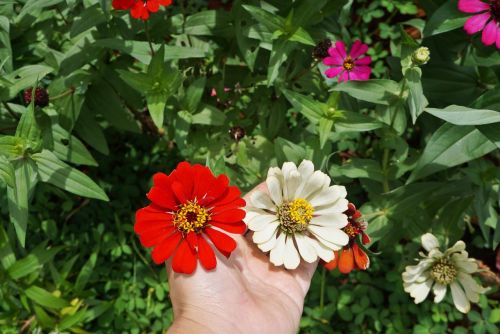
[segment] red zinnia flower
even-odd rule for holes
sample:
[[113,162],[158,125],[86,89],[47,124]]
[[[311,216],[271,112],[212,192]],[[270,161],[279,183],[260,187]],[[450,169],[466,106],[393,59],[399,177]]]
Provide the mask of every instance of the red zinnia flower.
[[169,6],[172,4],[172,0],[113,0],[112,5],[114,9],[119,10],[130,10],[133,18],[146,20],[149,19],[150,13],[154,13],[158,11],[160,7],[160,5],[165,6]]
[[349,53],[346,52],[345,44],[341,41],[337,41],[334,47],[329,48],[328,51],[329,57],[323,58],[323,64],[331,67],[325,71],[325,75],[329,78],[333,78],[338,76],[338,80],[339,82],[351,80],[368,80],[371,73],[371,68],[368,66],[371,62],[371,56],[360,57],[368,51],[368,44],[363,44],[360,40],[356,40],[353,44]]
[[359,234],[361,234],[361,241],[364,245],[370,242],[370,238],[364,231],[366,228],[366,222],[358,221],[361,216],[361,212],[357,210],[354,204],[348,203],[348,209],[344,212],[348,217],[348,224],[342,229],[349,237],[349,242],[340,252],[335,250],[335,259],[324,265],[326,269],[331,270],[335,269],[338,266],[340,272],[345,274],[350,273],[353,269],[366,270],[369,266],[370,263],[368,255],[358,246],[356,239]]
[[468,18],[464,25],[464,28],[468,34],[474,34],[482,30],[481,40],[483,44],[488,45],[496,44],[497,49],[500,49],[500,0],[458,0],[458,9],[465,13],[475,14]]
[[141,244],[146,247],[153,247],[152,256],[154,262],[159,265],[172,257],[172,267],[175,272],[190,274],[195,270],[198,258],[203,267],[207,270],[213,270],[216,266],[216,258],[212,245],[227,258],[236,247],[236,241],[225,233],[244,234],[247,225],[242,221],[245,216],[245,212],[242,208],[246,203],[240,196],[240,190],[234,186],[229,186],[229,178],[225,175],[214,176],[209,168],[197,164],[191,165],[186,162],[181,162],[171,174],[158,173],[153,176],[153,186],[147,196],[152,201],[150,205],[137,211],[134,231],[139,235]]

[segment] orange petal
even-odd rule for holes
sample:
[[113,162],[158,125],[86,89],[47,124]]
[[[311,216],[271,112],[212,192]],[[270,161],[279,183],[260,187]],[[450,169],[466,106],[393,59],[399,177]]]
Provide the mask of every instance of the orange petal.
[[345,274],[349,273],[353,270],[354,266],[354,257],[353,253],[352,248],[348,247],[344,247],[340,256],[338,267],[340,272]]
[[339,253],[338,251],[334,251],[334,259],[329,262],[325,264],[324,263],[324,267],[328,270],[332,270],[336,268],[337,266],[338,261]]
[[368,255],[355,243],[354,242],[353,249],[354,259],[357,267],[362,270],[366,270],[369,266],[370,263]]

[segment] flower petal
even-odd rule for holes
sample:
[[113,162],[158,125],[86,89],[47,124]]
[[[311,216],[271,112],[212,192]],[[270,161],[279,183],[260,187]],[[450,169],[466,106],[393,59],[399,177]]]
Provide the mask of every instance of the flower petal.
[[177,202],[173,193],[170,189],[162,188],[155,186],[153,186],[147,195],[147,198],[160,207],[172,210],[175,210],[177,206]]
[[297,232],[294,236],[299,252],[301,256],[306,262],[311,263],[312,263],[317,260],[318,257],[315,249],[309,242],[310,238],[307,237],[302,234],[298,233]]
[[469,34],[473,34],[483,29],[483,28],[490,17],[490,13],[485,13],[481,14],[475,15],[467,19],[464,25],[464,27],[465,31]]
[[211,225],[219,228],[227,232],[235,234],[242,234],[246,232],[247,226],[243,221],[233,223],[213,222],[210,223]]
[[349,247],[345,247],[338,253],[340,253],[340,257],[338,261],[338,267],[340,272],[344,274],[350,273],[353,270],[354,266],[354,255],[352,249]]
[[280,266],[283,264],[284,260],[284,255],[286,244],[286,234],[282,233],[278,238],[275,246],[270,252],[270,262],[274,264],[276,266]]
[[423,248],[429,252],[433,249],[438,248],[439,248],[439,242],[435,236],[430,233],[427,233],[421,236],[421,241]]
[[[347,192],[345,186],[340,186],[334,185],[322,190],[322,191],[315,195],[316,196],[311,197],[310,204],[316,207],[332,204],[339,200],[343,199],[347,196]],[[340,212],[346,211],[348,202],[347,202],[343,211]]]
[[354,256],[355,263],[358,269],[365,270],[370,266],[370,261],[368,256],[355,242],[352,247]]
[[338,52],[340,56],[344,59],[347,57],[345,45],[345,43],[341,41],[336,41],[335,46],[336,51]]
[[458,3],[458,8],[461,12],[470,13],[477,13],[482,11],[489,10],[489,5],[486,3],[482,1],[478,0],[459,0]]
[[269,193],[270,196],[273,202],[277,205],[281,205],[283,202],[283,193],[279,179],[275,176],[269,176],[266,181],[267,186]]
[[158,246],[154,248],[151,255],[153,260],[156,264],[160,264],[164,262],[172,255],[174,251],[178,246],[180,241],[181,241],[182,235],[181,233],[175,233],[170,236],[164,239]]
[[225,223],[232,223],[239,222],[243,220],[246,214],[246,212],[242,209],[232,209],[234,210],[230,210],[215,214],[212,215],[211,220],[213,221]]
[[350,73],[351,77],[351,80],[368,80],[371,74],[371,68],[367,66],[360,66],[358,65],[357,67],[356,65]]
[[467,313],[470,309],[470,303],[465,294],[463,290],[459,285],[457,282],[452,282],[450,285],[453,301],[455,306],[459,311],[463,313]]
[[418,304],[424,301],[428,295],[431,289],[433,282],[434,281],[430,279],[426,279],[424,282],[414,283],[404,283],[404,290],[409,293],[410,293],[410,296],[414,298],[414,300],[415,304]]
[[276,221],[271,223],[270,223],[263,229],[259,231],[254,232],[253,236],[252,237],[253,241],[258,244],[261,243],[268,241],[274,233],[277,228],[278,228],[279,224],[280,223]]
[[313,217],[310,223],[310,224],[319,226],[330,227],[340,229],[344,227],[348,224],[348,219],[346,215],[339,213],[335,213],[337,214],[320,215],[322,216]]
[[254,217],[249,220],[246,220],[248,224],[249,229],[253,231],[261,231],[267,227],[270,224],[278,221],[278,217],[277,216],[272,214],[268,214],[264,211],[263,214],[254,216]]
[[276,208],[276,206],[272,201],[269,195],[268,194],[258,190],[251,195],[250,200],[251,203],[254,207],[264,209],[271,210]]
[[193,273],[196,268],[197,261],[196,260],[196,254],[195,250],[191,248],[185,238],[180,244],[175,253],[173,259],[172,264],[172,268],[175,272],[189,274]]
[[279,230],[280,229],[275,229],[272,235],[269,240],[262,243],[258,244],[257,245],[260,250],[264,252],[267,252],[274,248],[276,246],[277,238],[277,234]]
[[222,253],[226,255],[231,253],[235,249],[237,245],[234,239],[223,233],[212,228],[205,228],[204,232],[209,238],[218,250]]
[[330,271],[336,268],[337,268],[339,256],[339,252],[338,251],[334,251],[334,259],[324,265],[325,268]]
[[341,66],[337,67],[332,67],[328,69],[325,71],[325,75],[329,78],[333,78],[340,74],[340,73],[345,69]]
[[487,45],[487,46],[491,45],[495,43],[497,38],[497,30],[498,30],[496,21],[492,19],[485,27],[482,33],[482,37],[481,39],[483,44]]
[[439,283],[437,281],[433,287],[433,292],[435,296],[434,299],[434,303],[440,303],[444,298],[446,294],[447,288],[446,284],[445,286]]
[[342,67],[343,63],[343,59],[339,56],[337,52],[335,52],[333,56],[324,58],[323,60],[323,64],[327,66],[331,66]]
[[327,241],[336,245],[343,246],[349,242],[349,238],[347,234],[341,230],[333,227],[327,227],[321,226],[309,225],[308,230],[313,233],[317,237]]
[[371,64],[371,58],[370,56],[366,56],[355,60],[355,67],[358,66],[362,66],[362,65],[366,66],[370,64]]
[[201,265],[207,270],[212,270],[216,267],[216,263],[217,263],[215,254],[213,250],[208,243],[201,235],[202,234],[198,234],[198,255]]
[[330,262],[334,257],[334,252],[329,248],[318,241],[310,238],[309,243],[315,248],[316,252],[321,259],[326,262]]
[[292,270],[297,268],[300,263],[300,259],[299,254],[294,244],[293,237],[289,235],[286,239],[285,244],[284,260],[284,264],[285,268],[290,269]]
[[353,44],[351,50],[350,55],[352,59],[356,59],[367,52],[368,50],[368,45],[363,43],[359,40],[356,40]]

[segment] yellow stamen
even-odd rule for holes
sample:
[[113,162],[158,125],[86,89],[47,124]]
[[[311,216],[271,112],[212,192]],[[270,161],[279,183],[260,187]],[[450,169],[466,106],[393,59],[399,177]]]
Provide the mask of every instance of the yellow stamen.
[[298,224],[305,225],[309,223],[313,216],[314,210],[312,206],[307,200],[299,198],[300,199],[296,199],[289,203],[289,209],[290,217]]
[[344,69],[348,71],[351,71],[354,67],[354,62],[350,56],[347,56],[344,61],[343,64]]
[[206,223],[210,220],[211,217],[209,212],[198,204],[195,202],[189,201],[179,206],[179,209],[174,215],[173,223],[177,228],[180,231],[184,233],[194,232],[198,232],[205,227]]

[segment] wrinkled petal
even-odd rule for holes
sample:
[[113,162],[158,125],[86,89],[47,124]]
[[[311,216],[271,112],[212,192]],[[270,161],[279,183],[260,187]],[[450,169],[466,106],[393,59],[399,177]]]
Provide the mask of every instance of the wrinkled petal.
[[434,303],[440,303],[444,298],[446,294],[447,288],[447,286],[436,282],[433,288],[433,292],[435,296],[434,299]]
[[459,285],[457,282],[452,282],[450,285],[453,301],[455,306],[459,311],[463,313],[467,313],[470,309],[470,303],[465,294],[463,290]]

